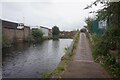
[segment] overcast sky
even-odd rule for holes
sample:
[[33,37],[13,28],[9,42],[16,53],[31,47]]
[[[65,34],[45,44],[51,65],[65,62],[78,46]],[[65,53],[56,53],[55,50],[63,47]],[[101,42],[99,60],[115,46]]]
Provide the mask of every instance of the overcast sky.
[[96,10],[100,8],[100,6],[94,7],[93,8],[88,10],[84,10],[85,7],[95,1],[96,0],[26,0],[19,0],[21,1],[15,0],[0,0],[2,1],[1,4],[0,3],[2,13],[0,13],[0,18],[11,21],[23,22],[27,25],[34,26],[38,25],[39,26],[44,26],[50,28],[51,28],[55,25],[57,25],[60,29],[61,30],[70,30],[81,29],[85,24],[85,18],[87,18],[89,16],[93,16],[93,14],[89,14],[90,11],[92,11]]

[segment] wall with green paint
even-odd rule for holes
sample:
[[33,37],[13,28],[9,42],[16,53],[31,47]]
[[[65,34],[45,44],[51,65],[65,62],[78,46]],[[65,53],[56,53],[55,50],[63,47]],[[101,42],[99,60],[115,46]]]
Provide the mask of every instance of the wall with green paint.
[[105,30],[104,29],[100,29],[98,25],[98,20],[94,20],[96,21],[93,21],[92,32],[92,33],[96,33],[96,34],[100,35],[104,34]]

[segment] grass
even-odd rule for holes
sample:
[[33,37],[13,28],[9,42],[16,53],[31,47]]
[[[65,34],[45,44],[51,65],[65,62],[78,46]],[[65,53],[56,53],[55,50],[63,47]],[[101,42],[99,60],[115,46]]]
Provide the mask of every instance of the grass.
[[[60,75],[66,70],[68,65],[70,62],[71,61],[73,60],[74,54],[76,50],[79,38],[79,32],[77,32],[74,38],[74,42],[72,52],[71,51],[70,55],[66,55],[66,54],[62,57],[60,62],[57,68],[52,72],[47,72],[42,74],[42,78],[49,78],[53,77],[56,78],[60,78]],[[68,50],[66,47],[65,50]]]
[[44,73],[43,73],[40,75],[44,78],[50,78],[51,76],[51,72],[46,72]]

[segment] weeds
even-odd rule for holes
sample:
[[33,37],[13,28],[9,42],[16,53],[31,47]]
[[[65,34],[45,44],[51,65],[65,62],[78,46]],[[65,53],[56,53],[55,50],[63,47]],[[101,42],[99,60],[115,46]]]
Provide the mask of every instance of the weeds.
[[[92,54],[94,58],[95,62],[100,63],[107,71],[111,76],[111,77],[116,78],[120,78],[120,66],[117,64],[114,56],[110,55],[109,48],[109,46],[106,40],[104,40],[104,37],[100,37],[97,35],[92,35],[93,41],[94,39],[95,46],[96,47],[92,48]],[[90,43],[90,39],[89,42],[91,47],[92,45],[92,47],[94,46]]]

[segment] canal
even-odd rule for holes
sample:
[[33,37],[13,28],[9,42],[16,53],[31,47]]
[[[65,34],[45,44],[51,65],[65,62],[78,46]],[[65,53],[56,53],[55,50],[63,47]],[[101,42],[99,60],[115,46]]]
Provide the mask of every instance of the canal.
[[65,51],[64,48],[70,46],[72,42],[72,39],[60,39],[59,41],[47,40],[40,44],[17,44],[17,45],[10,48],[5,49],[4,48],[2,52],[3,60],[3,70],[2,74],[3,78],[39,78],[41,77],[41,73],[52,71],[56,68],[61,60],[61,57],[65,54],[64,51]]

